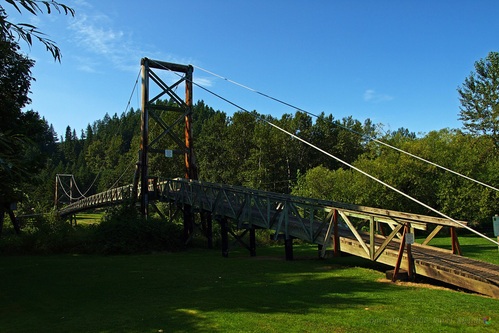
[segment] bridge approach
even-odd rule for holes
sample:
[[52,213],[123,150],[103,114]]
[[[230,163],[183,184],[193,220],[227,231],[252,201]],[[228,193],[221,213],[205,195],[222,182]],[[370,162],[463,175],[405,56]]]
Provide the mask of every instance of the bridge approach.
[[[338,255],[342,252],[385,264],[393,268],[393,279],[403,270],[412,278],[417,274],[441,281],[462,288],[494,297],[499,299],[499,266],[461,256],[457,232],[467,222],[461,221],[455,222],[436,217],[295,196],[262,191],[241,187],[184,179],[172,179],[160,182],[149,183],[148,193],[150,202],[161,201],[169,203],[171,207],[170,219],[187,212],[200,215],[209,224],[207,236],[211,237],[211,220],[217,221],[221,225],[222,250],[223,256],[228,256],[230,235],[241,241],[242,235],[250,232],[249,245],[245,245],[253,256],[256,252],[254,229],[272,229],[275,239],[284,238],[287,259],[292,259],[293,238],[319,245],[321,257],[330,254]],[[80,211],[122,203],[132,197],[133,185],[127,185],[91,196],[66,206],[59,211],[62,216],[76,213]],[[432,238],[444,228],[450,229],[452,250],[446,250],[428,245]],[[427,237],[418,243],[413,242],[414,234],[423,230],[430,231]]]

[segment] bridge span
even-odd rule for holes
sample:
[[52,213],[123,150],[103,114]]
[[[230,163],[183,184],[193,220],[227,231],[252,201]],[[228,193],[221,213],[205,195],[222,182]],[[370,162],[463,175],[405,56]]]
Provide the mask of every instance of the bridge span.
[[[273,231],[276,239],[281,238],[285,240],[286,254],[287,259],[292,259],[292,239],[297,238],[319,246],[321,256],[331,253],[338,255],[343,252],[385,264],[394,268],[393,279],[402,271],[407,273],[410,278],[419,275],[438,280],[464,289],[499,298],[499,266],[461,256],[459,244],[456,231],[466,224],[463,220],[458,223],[442,218],[295,196],[262,191],[241,187],[184,179],[173,179],[149,184],[149,197],[151,201],[156,200],[169,202],[173,210],[171,217],[187,211],[208,215],[210,223],[212,219],[220,223],[222,234],[222,254],[227,257],[229,248],[228,241],[229,234],[241,241],[239,232],[250,233],[250,243],[247,247],[254,256],[256,247],[254,233],[255,229],[268,229]],[[123,203],[132,196],[133,186],[127,185],[88,197],[64,207],[59,211],[61,216],[73,214],[90,209]],[[432,238],[443,228],[450,228],[452,250],[446,250],[428,245]],[[418,231],[426,230],[427,237],[419,243],[414,242],[414,234]]]

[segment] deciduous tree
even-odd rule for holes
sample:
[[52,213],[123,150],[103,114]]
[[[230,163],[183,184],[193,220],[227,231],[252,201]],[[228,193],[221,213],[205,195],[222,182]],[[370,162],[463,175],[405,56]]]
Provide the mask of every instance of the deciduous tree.
[[[33,39],[35,39],[42,43],[50,53],[51,53],[55,60],[60,61],[61,57],[61,51],[55,42],[46,37],[36,26],[26,23],[15,23],[9,20],[7,12],[4,7],[0,4],[0,25],[2,40],[12,40],[16,38],[24,40],[30,47],[33,43]],[[21,14],[23,10],[27,11],[35,16],[44,12],[44,9],[49,14],[54,10],[63,14],[74,16],[75,12],[73,9],[64,4],[51,0],[52,1],[32,0],[5,0],[5,2],[13,7]]]

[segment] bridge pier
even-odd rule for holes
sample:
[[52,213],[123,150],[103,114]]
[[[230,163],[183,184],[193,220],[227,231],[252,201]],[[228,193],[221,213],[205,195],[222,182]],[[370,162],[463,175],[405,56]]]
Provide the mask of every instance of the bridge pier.
[[205,235],[207,239],[207,245],[209,249],[213,249],[213,228],[212,215],[210,212],[204,211],[202,212],[201,213],[201,221],[202,227],[205,233]]
[[[222,252],[222,257],[228,257],[229,253],[229,234],[234,238],[235,242],[237,242],[247,249],[251,256],[256,256],[256,228],[253,226],[249,226],[240,234],[232,230],[226,217],[223,217],[217,220],[219,221],[221,228]],[[249,232],[249,245],[244,242],[243,237]]]
[[219,222],[221,227],[221,231],[222,251],[222,256],[224,257],[228,257],[229,251],[229,236],[228,238],[229,232],[228,219],[224,217],[219,220]]
[[287,237],[289,238],[285,238],[285,256],[286,260],[290,261],[293,260],[293,238],[291,237]]
[[194,229],[194,215],[192,211],[192,207],[189,205],[184,205],[183,210],[184,215],[183,224],[183,239],[185,244],[187,244],[193,235]]

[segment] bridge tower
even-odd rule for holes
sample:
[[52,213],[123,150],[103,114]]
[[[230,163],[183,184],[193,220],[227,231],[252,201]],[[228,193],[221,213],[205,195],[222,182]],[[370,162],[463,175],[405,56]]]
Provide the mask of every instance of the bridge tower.
[[[192,129],[192,79],[193,67],[189,65],[183,65],[143,58],[141,64],[142,87],[141,92],[141,136],[139,158],[136,169],[132,196],[136,203],[140,199],[140,212],[147,217],[150,196],[149,187],[151,179],[148,168],[149,164],[149,153],[160,153],[170,157],[174,155],[183,155],[185,167],[185,173],[184,178],[191,179],[198,179],[197,170],[193,146]],[[177,149],[170,150],[160,149],[157,145],[158,141],[165,136],[170,137],[176,143]],[[174,84],[166,84],[156,72],[167,71],[179,78]],[[184,229],[189,229],[193,222],[193,218],[190,207],[184,207]],[[173,123],[169,124],[159,115],[165,112],[173,112],[179,115]],[[152,122],[161,128],[161,132],[156,138],[151,138],[149,129]],[[155,102],[168,95],[174,103],[170,105],[160,105]],[[178,97],[176,91],[180,84],[185,84],[185,98]],[[159,91],[155,96],[150,97],[152,83]],[[183,134],[178,134],[179,130],[174,131],[179,125],[183,127]],[[140,197],[138,192],[140,187]]]

